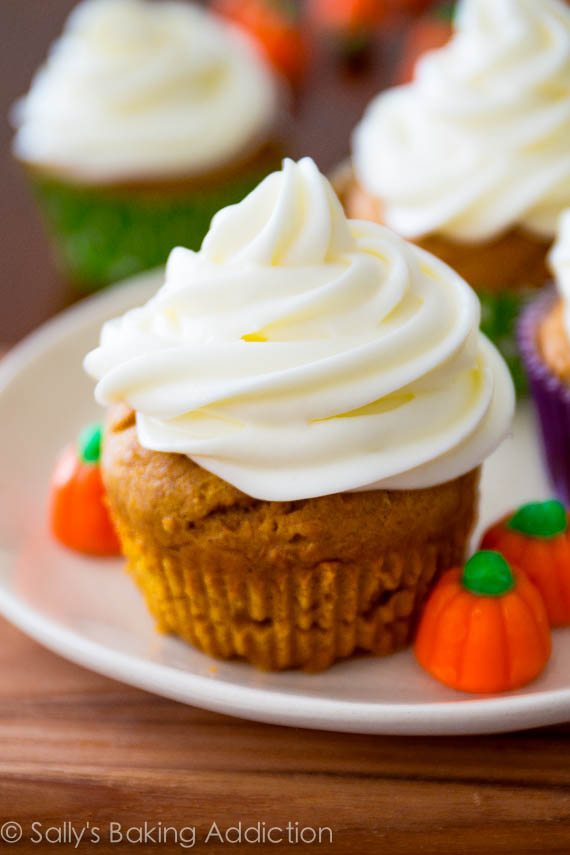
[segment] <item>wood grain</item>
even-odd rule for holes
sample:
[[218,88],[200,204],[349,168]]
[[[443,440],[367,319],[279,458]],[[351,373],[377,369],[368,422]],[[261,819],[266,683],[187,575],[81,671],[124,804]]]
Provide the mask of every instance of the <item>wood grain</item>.
[[[370,852],[409,853],[567,853],[570,849],[570,766],[568,762],[569,726],[496,737],[435,739],[380,737],[333,734],[250,723],[190,708],[125,687],[72,665],[43,650],[7,624],[0,623],[0,791],[0,820],[16,820],[29,830],[33,821],[56,826],[67,820],[79,827],[88,821],[103,828],[113,821],[132,827],[147,822],[177,826],[195,825],[202,837],[214,820],[222,829],[242,821],[246,826],[260,821],[272,825],[330,826],[334,843],[325,850],[343,853]],[[228,846],[196,844],[197,851],[224,851]],[[251,846],[253,852],[275,851],[276,846]],[[99,844],[97,851],[117,851],[117,846]]]

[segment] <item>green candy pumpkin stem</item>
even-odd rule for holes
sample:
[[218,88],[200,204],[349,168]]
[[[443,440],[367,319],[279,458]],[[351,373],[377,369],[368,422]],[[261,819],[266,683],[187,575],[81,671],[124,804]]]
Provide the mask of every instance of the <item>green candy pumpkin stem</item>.
[[549,500],[542,502],[534,502],[522,505],[506,524],[509,529],[537,538],[553,538],[567,531],[568,523],[566,510],[558,500]]
[[455,0],[443,3],[437,7],[435,13],[435,17],[443,21],[447,22],[452,23],[454,19],[456,7],[456,3]]
[[81,461],[86,464],[95,464],[99,463],[101,454],[102,426],[100,423],[92,423],[84,428],[80,433],[78,439],[78,451]]
[[505,559],[499,552],[488,550],[483,550],[474,554],[465,564],[461,580],[464,587],[472,593],[482,596],[500,597],[515,587],[515,579],[510,567]]

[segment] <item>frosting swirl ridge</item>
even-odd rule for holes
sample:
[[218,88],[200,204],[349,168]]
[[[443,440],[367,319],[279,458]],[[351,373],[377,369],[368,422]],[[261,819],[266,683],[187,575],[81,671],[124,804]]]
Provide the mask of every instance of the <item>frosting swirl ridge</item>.
[[347,220],[331,187],[309,158],[296,163],[285,160],[282,171],[271,174],[241,203],[218,212],[199,253],[177,247],[169,257],[165,284],[146,305],[104,325],[99,346],[86,357],[86,370],[97,379],[96,397],[102,405],[125,400],[136,412],[139,441],[148,449],[183,453],[251,496],[269,500],[291,500],[356,489],[423,487],[445,482],[478,466],[508,431],[513,409],[513,389],[506,367],[492,345],[478,332],[479,304],[472,290],[446,265],[374,223]]
[[385,223],[406,237],[413,238],[436,232],[457,240],[484,241],[518,224],[546,237],[553,237],[560,212],[570,204],[570,152],[567,142],[570,132],[570,8],[560,0],[461,0],[456,17],[454,35],[449,43],[419,60],[414,81],[377,96],[368,108],[353,137],[354,172],[365,190],[382,201]]

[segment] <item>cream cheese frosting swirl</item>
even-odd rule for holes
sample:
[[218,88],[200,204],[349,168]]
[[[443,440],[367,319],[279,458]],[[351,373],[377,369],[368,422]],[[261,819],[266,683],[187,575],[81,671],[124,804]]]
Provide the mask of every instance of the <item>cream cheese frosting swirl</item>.
[[13,150],[23,161],[75,175],[93,182],[193,173],[215,168],[264,141],[273,130],[279,101],[276,79],[251,43],[240,32],[198,6],[173,0],[159,3],[148,0],[85,0],[72,12],[61,38],[54,44],[44,67],[37,73],[28,95],[15,106],[13,119],[17,129]]
[[353,136],[353,158],[355,173],[364,189],[381,201],[385,223],[410,239],[435,232],[456,240],[485,241],[518,224],[547,237],[554,237],[558,216],[570,203],[570,8],[561,0],[462,0],[457,12],[454,36],[445,47],[429,53],[418,62],[414,82],[379,95],[371,104]]
[[478,466],[508,432],[514,405],[512,383],[503,360],[478,330],[480,306],[469,286],[444,264],[376,223],[347,220],[331,187],[310,158],[296,163],[286,160],[282,171],[271,174],[241,203],[218,212],[199,252],[176,248],[168,260],[165,284],[147,304],[105,324],[99,346],[86,357],[85,368],[97,380],[96,397],[101,404],[127,402],[136,412],[137,437],[145,448],[181,453],[253,497],[268,500],[292,500],[361,489],[425,487],[445,482]]
[[561,215],[556,241],[549,255],[549,264],[554,274],[558,291],[563,301],[565,331],[570,341],[570,208]]

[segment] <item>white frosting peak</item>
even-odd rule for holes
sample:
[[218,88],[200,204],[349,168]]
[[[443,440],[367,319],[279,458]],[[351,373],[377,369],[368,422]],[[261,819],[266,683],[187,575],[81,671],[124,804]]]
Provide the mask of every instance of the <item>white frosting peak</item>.
[[545,236],[553,236],[560,213],[570,202],[570,9],[563,0],[462,0],[457,10],[455,33],[448,45],[427,54],[419,61],[414,82],[379,95],[371,104],[353,137],[354,169],[363,188],[381,200],[385,222],[405,236],[413,238],[435,232],[457,239],[471,241],[486,240],[518,224]]
[[298,164],[286,159],[282,171],[273,173],[240,203],[221,210],[214,218],[210,231],[204,240],[201,252],[203,257],[214,263],[250,264],[280,266],[303,266],[323,264],[333,261],[356,246],[338,199],[329,183],[324,180],[312,162],[307,159]]
[[375,223],[346,220],[331,187],[309,158],[296,163],[285,161],[283,171],[272,174],[240,204],[218,213],[199,253],[179,248],[170,254],[164,286],[148,304],[104,325],[100,346],[86,357],[86,370],[99,381],[95,394],[102,405],[125,400],[136,412],[139,441],[149,449],[182,453],[252,496],[270,500],[290,500],[355,489],[416,488],[445,482],[478,466],[508,431],[514,403],[511,380],[501,357],[478,331],[479,303],[471,290],[449,267]]
[[194,173],[214,168],[263,141],[272,131],[278,104],[276,80],[252,44],[234,28],[198,6],[178,0],[83,0],[69,17],[63,34],[52,48],[45,66],[37,73],[28,95],[17,104],[13,114],[17,132],[14,143],[15,153],[24,161],[77,175],[84,180],[100,181]]

